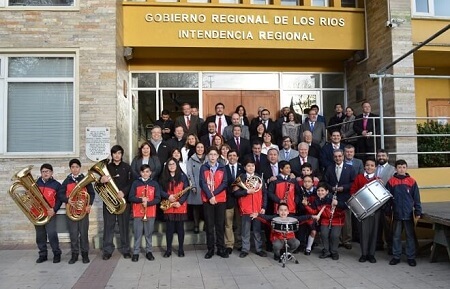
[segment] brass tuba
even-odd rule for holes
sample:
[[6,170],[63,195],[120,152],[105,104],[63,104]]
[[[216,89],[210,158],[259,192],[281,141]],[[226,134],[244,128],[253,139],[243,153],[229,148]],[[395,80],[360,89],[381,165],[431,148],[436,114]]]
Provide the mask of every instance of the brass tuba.
[[252,177],[247,178],[245,183],[242,181],[240,176],[239,175],[233,183],[232,186],[236,186],[246,190],[250,189],[254,189],[257,190],[261,188],[263,183],[262,179],[259,177],[255,175],[251,176]]
[[[48,223],[51,218],[48,214],[48,210],[52,209],[43,196],[31,174],[32,164],[16,173],[12,178],[13,182],[8,191],[9,194],[27,217],[34,225],[44,225]],[[19,187],[23,187],[26,191],[20,192]]]

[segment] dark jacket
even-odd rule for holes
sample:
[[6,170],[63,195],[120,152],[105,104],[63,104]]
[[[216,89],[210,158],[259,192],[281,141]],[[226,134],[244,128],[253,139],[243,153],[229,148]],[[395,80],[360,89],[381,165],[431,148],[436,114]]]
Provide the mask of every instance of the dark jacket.
[[395,220],[411,220],[413,217],[413,211],[415,216],[421,216],[422,212],[419,189],[416,182],[409,174],[403,175],[394,174],[394,176],[387,182],[386,188],[394,196],[390,203],[390,207],[392,211]]
[[118,189],[124,193],[124,199],[128,201],[129,203],[128,198],[131,186],[134,180],[131,167],[130,165],[122,161],[117,165],[114,162],[110,162],[107,166],[107,168],[112,178],[112,179],[118,188]]
[[[68,201],[68,197],[74,188],[80,181],[84,179],[85,175],[81,174],[76,178],[73,178],[72,174],[69,174],[63,182],[61,186],[58,191],[58,197],[61,201],[62,202],[67,203]],[[95,192],[92,183],[87,184],[85,187],[90,197],[89,205],[92,205],[94,201],[95,197]]]

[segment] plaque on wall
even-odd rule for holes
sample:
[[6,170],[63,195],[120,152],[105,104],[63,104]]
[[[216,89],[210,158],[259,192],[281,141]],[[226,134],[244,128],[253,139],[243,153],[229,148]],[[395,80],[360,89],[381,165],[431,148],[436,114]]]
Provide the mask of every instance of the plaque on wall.
[[86,127],[86,156],[91,160],[96,162],[102,160],[106,158],[110,155],[110,127]]

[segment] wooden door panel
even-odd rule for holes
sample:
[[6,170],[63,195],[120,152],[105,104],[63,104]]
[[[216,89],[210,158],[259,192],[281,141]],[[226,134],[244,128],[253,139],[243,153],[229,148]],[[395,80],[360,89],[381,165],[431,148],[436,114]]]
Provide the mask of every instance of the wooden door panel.
[[260,106],[266,108],[270,111],[271,115],[270,115],[272,120],[277,120],[280,110],[279,91],[242,91],[242,103],[247,111],[247,115],[250,120],[256,116],[257,116],[257,111]]
[[225,105],[224,111],[225,115],[230,115],[234,112],[236,107],[241,104],[241,91],[203,91],[203,117],[205,118],[211,115],[215,114],[215,105],[220,102]]

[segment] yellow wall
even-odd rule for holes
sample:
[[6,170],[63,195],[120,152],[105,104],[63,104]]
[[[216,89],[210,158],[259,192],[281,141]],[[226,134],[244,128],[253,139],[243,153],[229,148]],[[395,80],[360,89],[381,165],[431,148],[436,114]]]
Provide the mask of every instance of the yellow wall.
[[427,99],[431,99],[450,98],[450,79],[415,79],[416,106],[416,117],[427,117]]
[[[412,37],[413,43],[418,43],[422,42],[449,24],[448,19],[444,20],[425,18],[420,19],[412,19],[411,23],[412,27]],[[429,45],[422,48],[419,50],[442,51],[450,51],[450,46],[448,45],[450,42],[450,34],[449,30],[448,30],[430,43],[433,45]],[[444,46],[441,44],[445,44]]]
[[[432,186],[439,186],[450,185],[450,168],[446,167],[442,168],[431,168],[409,169],[408,173],[416,180],[419,187]],[[450,201],[450,188],[441,188],[437,189],[420,189],[421,199],[422,202],[439,202]]]

